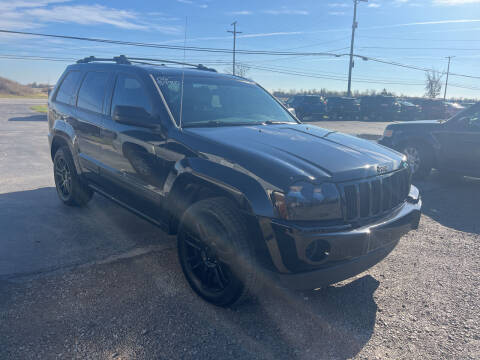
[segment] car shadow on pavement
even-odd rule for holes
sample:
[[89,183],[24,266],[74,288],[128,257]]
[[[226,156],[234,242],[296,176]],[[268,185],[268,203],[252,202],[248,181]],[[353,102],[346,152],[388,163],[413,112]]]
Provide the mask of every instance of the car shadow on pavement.
[[47,115],[45,114],[36,114],[34,115],[25,116],[21,117],[17,117],[9,118],[8,121],[21,122],[34,122],[47,121]]
[[479,219],[480,209],[480,179],[469,178],[458,176],[446,176],[439,172],[435,172],[426,180],[416,184],[420,190],[423,202],[422,213],[444,226],[457,230],[471,233],[480,234],[480,223]]
[[135,248],[153,246],[171,241],[161,230],[99,195],[95,195],[85,208],[71,207],[64,205],[58,198],[55,187],[45,187],[38,189],[0,194],[0,279],[38,273],[43,273],[100,260]]
[[[374,300],[373,295],[380,283],[369,274],[361,277],[315,291],[297,292],[280,289],[274,290],[270,289],[265,291],[256,303],[243,306],[235,315],[239,319],[234,321],[241,325],[243,335],[257,341],[260,348],[267,350],[275,358],[310,358],[314,359],[323,358],[348,359],[355,357],[363,348],[372,336],[375,325],[377,310],[377,305]],[[255,319],[251,321],[245,320],[251,318]],[[262,329],[259,335],[258,329]]]

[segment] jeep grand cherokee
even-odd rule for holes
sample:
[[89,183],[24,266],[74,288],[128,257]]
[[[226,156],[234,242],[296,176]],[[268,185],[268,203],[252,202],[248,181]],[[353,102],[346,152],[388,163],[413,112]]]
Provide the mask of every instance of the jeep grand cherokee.
[[197,294],[216,305],[227,306],[249,297],[263,280],[294,289],[313,289],[354,276],[379,262],[395,247],[402,235],[418,226],[421,203],[417,189],[410,183],[410,171],[405,156],[368,141],[301,123],[265,90],[251,80],[218,73],[202,66],[178,68],[145,64],[145,59],[131,59],[121,56],[103,64],[92,56],[67,67],[49,98],[48,124],[55,183],[59,197],[65,204],[83,206],[97,192],[177,236],[179,259],[186,279]]

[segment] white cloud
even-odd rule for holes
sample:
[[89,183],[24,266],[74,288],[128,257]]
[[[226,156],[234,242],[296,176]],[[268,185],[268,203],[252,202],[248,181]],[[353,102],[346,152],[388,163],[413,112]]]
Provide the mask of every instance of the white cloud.
[[[160,24],[156,22],[148,22],[142,19],[146,17],[136,12],[130,10],[118,9],[96,4],[92,5],[54,5],[56,4],[69,2],[69,0],[38,0],[36,1],[11,1],[8,3],[0,3],[0,9],[3,13],[0,17],[0,27],[12,30],[27,29],[37,28],[49,23],[65,23],[87,25],[108,25],[124,29],[149,31],[147,30],[152,30],[168,34],[176,34],[181,32],[181,28],[177,26]],[[156,21],[168,21],[170,20],[156,18]]]
[[63,3],[71,1],[72,0],[40,0],[32,1],[12,0],[14,1],[2,2],[0,4],[0,10],[4,11],[9,10],[14,10],[18,8],[34,8],[46,6],[50,4]]
[[433,3],[436,5],[442,5],[453,6],[457,5],[474,4],[480,4],[480,0],[433,0]]
[[334,16],[341,16],[346,15],[346,13],[342,11],[332,11],[328,12],[329,15]]
[[146,27],[135,22],[137,16],[135,13],[125,10],[112,9],[101,5],[79,5],[75,6],[58,6],[51,8],[38,8],[25,10],[23,13],[41,22],[50,22],[73,23],[86,25],[95,24],[108,24],[120,28],[140,30],[145,30]]
[[262,11],[263,13],[273,15],[309,15],[309,12],[305,10],[298,10],[288,9],[284,7],[281,8],[281,9],[274,10],[276,9],[269,10],[266,10]]
[[480,23],[480,19],[456,19],[452,20],[445,20],[433,21],[417,22],[397,24],[388,25],[380,26],[375,26],[364,28],[365,29],[381,29],[401,27],[417,26],[432,25],[454,24],[463,23]]
[[341,2],[337,2],[335,3],[329,3],[328,6],[334,8],[346,8],[351,6],[347,3]]
[[204,8],[202,9],[208,8],[208,5],[206,4],[198,4],[196,3],[192,0],[175,0],[179,3],[185,4],[198,6],[200,8]]
[[253,13],[252,11],[246,10],[243,10],[239,11],[235,11],[229,12],[226,14],[231,15],[243,15],[241,16],[248,15],[252,15]]
[[369,3],[367,6],[370,8],[379,8],[381,5],[377,3]]

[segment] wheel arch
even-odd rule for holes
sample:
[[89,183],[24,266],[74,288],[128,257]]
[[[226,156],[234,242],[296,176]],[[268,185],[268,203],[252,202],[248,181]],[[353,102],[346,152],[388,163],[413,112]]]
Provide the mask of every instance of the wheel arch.
[[50,148],[50,153],[52,161],[54,160],[55,154],[59,148],[63,146],[69,149],[73,159],[76,169],[77,173],[79,174],[81,173],[81,169],[79,165],[78,160],[74,154],[74,150],[73,143],[69,135],[64,132],[59,130],[55,130],[52,137]]
[[428,151],[432,162],[433,167],[436,167],[438,163],[437,155],[437,151],[436,151],[438,147],[434,139],[430,137],[423,137],[417,136],[409,137],[405,136],[397,141],[396,148],[400,153],[406,145],[410,144],[419,145]]
[[225,198],[229,200],[233,206],[239,210],[247,223],[247,226],[257,261],[266,267],[272,269],[274,268],[272,260],[265,241],[262,241],[263,237],[263,233],[261,229],[261,225],[255,213],[255,210],[248,198],[237,189],[230,185],[216,181],[215,182],[192,173],[184,173],[176,179],[167,198],[167,209],[169,214],[168,229],[170,234],[177,235],[182,216],[187,209],[196,202],[210,198]]

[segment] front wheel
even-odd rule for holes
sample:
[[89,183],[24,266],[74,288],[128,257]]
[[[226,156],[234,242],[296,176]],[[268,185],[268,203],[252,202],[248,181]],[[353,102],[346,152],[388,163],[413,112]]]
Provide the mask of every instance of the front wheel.
[[182,217],[178,235],[178,254],[182,269],[188,282],[194,291],[205,300],[218,306],[228,306],[240,303],[249,298],[255,293],[258,286],[258,269],[255,265],[253,251],[249,242],[249,234],[247,226],[241,213],[237,211],[227,199],[221,198],[214,198],[199,201],[191,206]]
[[432,169],[432,163],[430,154],[427,148],[419,144],[407,144],[403,147],[402,151],[407,157],[407,161],[409,165],[412,172],[413,177],[417,179],[423,179],[427,177],[430,173]]

